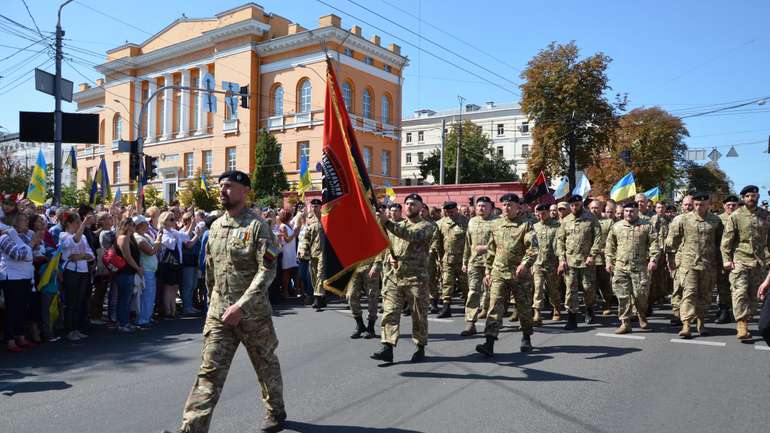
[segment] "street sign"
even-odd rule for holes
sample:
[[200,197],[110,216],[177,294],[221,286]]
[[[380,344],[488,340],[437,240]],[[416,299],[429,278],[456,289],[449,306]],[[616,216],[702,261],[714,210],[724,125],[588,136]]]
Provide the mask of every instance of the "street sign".
[[[62,113],[62,143],[99,143],[99,115],[87,113]],[[19,112],[20,141],[27,142],[54,142],[54,114],[51,112],[22,112]]]
[[706,159],[706,154],[705,149],[688,149],[686,155],[686,160],[691,161],[698,161]]
[[708,158],[711,159],[712,162],[716,162],[720,159],[722,155],[718,150],[714,149],[709,153]]
[[216,96],[212,92],[215,88],[215,82],[214,78],[210,73],[206,73],[202,78],[203,86],[206,92],[206,97],[204,101],[204,108],[206,112],[216,113]]
[[[55,75],[49,73],[45,71],[35,68],[35,86],[37,90],[53,96],[55,92]],[[62,99],[68,102],[72,102],[73,88],[73,82],[62,78],[62,88],[61,93]]]
[[726,157],[737,157],[739,156],[734,146],[730,146],[732,147],[730,149],[726,155]]
[[233,119],[237,118],[237,112],[238,102],[240,90],[240,85],[232,82],[222,81],[221,85],[223,89],[226,93],[225,98],[225,103],[229,107],[230,113],[230,118]]

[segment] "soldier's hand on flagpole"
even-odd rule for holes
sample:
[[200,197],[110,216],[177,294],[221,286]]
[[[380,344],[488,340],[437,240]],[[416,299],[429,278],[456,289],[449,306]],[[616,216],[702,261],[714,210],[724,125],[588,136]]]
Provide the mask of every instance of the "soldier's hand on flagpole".
[[372,266],[368,274],[369,279],[373,279],[377,277],[378,273],[377,269],[373,266]]
[[222,317],[222,321],[227,324],[233,326],[237,326],[240,321],[242,320],[243,316],[243,312],[238,305],[234,304],[227,308]]
[[605,269],[607,273],[612,274],[614,270],[614,266],[610,263],[608,263],[605,265]]
[[651,272],[655,271],[657,268],[657,264],[655,260],[650,260],[647,266],[648,271]]

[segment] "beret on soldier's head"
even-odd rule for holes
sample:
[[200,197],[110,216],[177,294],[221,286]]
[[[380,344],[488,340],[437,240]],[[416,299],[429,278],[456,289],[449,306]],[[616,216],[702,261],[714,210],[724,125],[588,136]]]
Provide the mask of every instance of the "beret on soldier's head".
[[677,207],[674,205],[668,205],[666,208],[667,211],[677,211]]
[[544,204],[544,203],[542,204],[538,204],[535,209],[537,211],[546,211],[550,209],[550,205],[548,204]]
[[395,209],[402,210],[402,205],[398,203],[393,203],[389,205],[388,209]]
[[740,192],[741,196],[745,195],[749,193],[757,193],[759,192],[759,188],[757,186],[753,185],[746,185]]
[[411,193],[407,195],[404,200],[404,203],[409,200],[414,200],[418,201],[423,202],[422,198],[419,194],[415,193]]
[[504,203],[509,202],[520,203],[520,198],[514,193],[507,193],[500,197],[499,202]]
[[443,204],[443,208],[444,210],[455,209],[457,208],[457,203],[453,201],[445,201]]
[[635,202],[631,201],[632,202],[627,202],[623,204],[623,208],[631,208],[638,209],[639,205]]
[[740,201],[740,200],[737,196],[733,195],[728,195],[723,201],[724,204],[734,202],[736,203]]
[[310,201],[311,205],[322,205],[322,201],[321,200],[316,198],[317,199],[313,199]]
[[583,197],[580,195],[572,195],[567,201],[569,203],[583,202]]
[[482,196],[478,198],[477,197],[476,202],[477,204],[481,202],[490,203],[491,205],[492,201],[489,196]]
[[706,201],[710,199],[710,194],[703,192],[697,192],[693,194],[693,200],[698,201]]
[[245,173],[241,171],[235,170],[231,170],[223,173],[219,176],[218,181],[220,182],[226,180],[243,185],[250,188],[251,186],[250,180],[249,176]]

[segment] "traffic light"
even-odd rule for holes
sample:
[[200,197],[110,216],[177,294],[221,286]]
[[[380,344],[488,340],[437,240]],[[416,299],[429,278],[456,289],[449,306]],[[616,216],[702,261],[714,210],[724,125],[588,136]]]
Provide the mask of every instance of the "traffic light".
[[129,181],[133,181],[138,179],[140,175],[140,157],[138,151],[138,140],[133,140],[129,142]]
[[153,179],[158,176],[158,157],[153,157],[149,155],[145,155],[144,160],[144,164],[146,172],[146,180],[148,181]]
[[240,106],[247,109],[248,107],[248,95],[249,85],[240,87],[240,94],[241,102]]
[[620,151],[619,156],[622,161],[628,166],[632,165],[631,164],[631,151],[627,149],[623,149],[625,150]]

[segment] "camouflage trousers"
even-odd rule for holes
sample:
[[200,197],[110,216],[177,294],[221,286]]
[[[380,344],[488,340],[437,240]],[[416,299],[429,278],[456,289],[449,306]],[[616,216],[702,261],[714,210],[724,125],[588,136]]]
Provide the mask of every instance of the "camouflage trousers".
[[314,288],[313,292],[314,296],[325,296],[325,288],[323,287],[321,263],[319,259],[311,257],[310,262],[310,268],[311,282]]
[[675,317],[680,317],[680,307],[682,299],[683,292],[683,288],[682,284],[684,271],[679,269],[675,269],[671,274],[672,279],[673,283],[673,288],[671,297],[672,315]]
[[427,278],[402,278],[397,280],[390,276],[383,280],[383,315],[381,321],[381,343],[397,344],[400,332],[400,322],[405,302],[411,306],[412,331],[412,339],[415,344],[421,346],[426,346],[428,341],[428,321],[429,291],[427,285]]
[[612,284],[613,291],[618,300],[618,316],[620,320],[630,320],[633,314],[633,307],[636,307],[637,312],[645,313],[647,309],[647,303],[650,285],[649,275],[646,268],[643,264],[639,269],[630,269],[619,267],[614,268]]
[[658,266],[655,271],[654,270],[650,276],[650,293],[648,301],[649,304],[654,304],[659,302],[672,293],[672,281],[671,274],[668,272],[666,258],[662,257],[658,264]]
[[582,268],[568,267],[564,275],[566,288],[565,301],[565,306],[570,313],[577,313],[579,310],[579,288],[582,287],[585,306],[592,309],[596,302],[596,268],[592,266]]
[[614,296],[612,281],[612,275],[607,272],[605,265],[596,265],[596,285],[598,294],[602,297],[605,309],[610,309],[611,307]]
[[560,311],[561,295],[559,288],[559,277],[556,273],[555,265],[534,265],[532,268],[532,274],[534,285],[534,294],[532,307],[539,310],[545,308],[545,297],[547,293],[549,302],[554,311]]
[[277,413],[284,411],[282,376],[279,362],[275,352],[278,342],[270,317],[258,320],[242,320],[237,326],[231,326],[214,317],[207,317],[203,332],[202,362],[195,382],[185,405],[180,432],[191,433],[203,433],[208,432],[212,414],[220,396],[233,358],[239,345],[243,343],[256,373],[266,411]]
[[432,300],[437,300],[437,301],[441,299],[441,290],[440,273],[439,269],[438,260],[435,252],[431,252],[429,261],[427,269],[430,298]]
[[465,306],[465,321],[475,323],[480,310],[488,310],[489,304],[488,290],[483,281],[485,274],[485,267],[481,266],[474,266],[467,269],[468,283],[468,294]]
[[732,310],[732,297],[730,281],[730,271],[726,270],[723,268],[719,270],[717,277],[717,286],[718,304],[726,307],[730,310]]
[[366,267],[356,272],[353,276],[346,293],[346,297],[352,314],[354,318],[362,317],[361,296],[363,295],[367,296],[368,321],[372,321],[376,320],[378,311],[379,282],[379,277],[369,278],[369,272],[370,268]]
[[716,280],[715,269],[696,270],[692,269],[681,269],[677,271],[681,273],[680,282],[682,293],[681,301],[679,306],[680,320],[694,321],[696,319],[704,319],[711,304],[713,291]]
[[452,263],[444,262],[442,265],[442,300],[445,302],[451,302],[452,296],[457,294],[467,297],[468,287],[468,283],[466,274],[462,272],[462,263]]
[[750,320],[756,305],[756,294],[758,287],[762,282],[767,274],[765,268],[760,266],[748,267],[736,261],[735,269],[730,272],[729,278],[731,286],[733,314],[736,320]]
[[[506,305],[512,295],[517,305],[524,305],[528,306],[532,305],[531,293],[532,293],[530,276],[525,276],[520,279],[505,279],[495,275],[491,275],[490,298],[490,308],[486,318],[484,334],[491,337],[497,337],[501,327]],[[531,308],[518,308],[518,318],[521,330],[524,335],[531,335],[533,331],[532,312]]]

